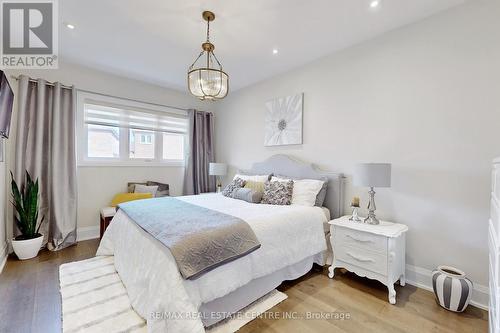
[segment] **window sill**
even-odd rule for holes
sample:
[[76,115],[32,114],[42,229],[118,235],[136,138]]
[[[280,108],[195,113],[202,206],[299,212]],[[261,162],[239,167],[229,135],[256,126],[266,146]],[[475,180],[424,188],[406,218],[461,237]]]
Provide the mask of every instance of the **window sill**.
[[182,161],[177,161],[161,162],[153,161],[149,162],[147,161],[78,161],[77,167],[184,167],[185,163]]

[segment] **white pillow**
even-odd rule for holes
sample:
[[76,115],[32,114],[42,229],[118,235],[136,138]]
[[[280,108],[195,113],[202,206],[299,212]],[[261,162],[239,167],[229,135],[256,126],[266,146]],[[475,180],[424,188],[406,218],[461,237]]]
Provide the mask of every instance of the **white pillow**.
[[250,175],[236,174],[233,180],[237,178],[238,178],[242,179],[246,181],[261,182],[265,182],[269,179],[269,175]]
[[[291,204],[294,205],[311,206],[315,206],[316,198],[318,194],[322,188],[324,181],[320,180],[308,179],[300,179],[296,180],[292,179],[294,181],[293,188],[292,199]],[[280,178],[272,176],[271,181],[284,181],[289,179]]]
[[155,197],[158,189],[158,186],[149,186],[138,184],[135,185],[134,193],[151,193],[153,198]]

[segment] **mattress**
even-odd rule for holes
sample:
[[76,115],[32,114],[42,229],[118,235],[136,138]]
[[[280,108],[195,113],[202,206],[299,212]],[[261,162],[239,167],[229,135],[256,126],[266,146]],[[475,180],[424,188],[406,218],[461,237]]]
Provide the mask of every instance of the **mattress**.
[[187,202],[241,218],[249,224],[261,243],[261,248],[248,255],[216,268],[195,280],[184,280],[180,275],[170,251],[141,229],[122,212],[118,211],[103,238],[97,255],[114,255],[116,268],[126,288],[133,307],[147,322],[149,331],[156,332],[172,331],[177,332],[204,332],[204,327],[198,312],[200,306],[227,295],[252,281],[269,275],[326,250],[327,246],[324,231],[324,223],[328,221],[323,209],[319,207],[289,206],[276,206],[250,203],[225,197],[219,194],[178,197]]

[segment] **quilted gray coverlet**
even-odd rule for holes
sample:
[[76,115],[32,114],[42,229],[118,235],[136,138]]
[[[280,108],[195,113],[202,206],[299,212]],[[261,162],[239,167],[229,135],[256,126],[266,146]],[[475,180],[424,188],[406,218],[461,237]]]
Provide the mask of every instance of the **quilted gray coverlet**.
[[132,201],[120,204],[119,208],[131,218],[135,223],[168,248],[175,259],[181,275],[186,279],[194,279],[206,272],[226,263],[246,255],[257,249],[261,246],[251,227],[243,220],[233,216],[195,205],[170,197]]

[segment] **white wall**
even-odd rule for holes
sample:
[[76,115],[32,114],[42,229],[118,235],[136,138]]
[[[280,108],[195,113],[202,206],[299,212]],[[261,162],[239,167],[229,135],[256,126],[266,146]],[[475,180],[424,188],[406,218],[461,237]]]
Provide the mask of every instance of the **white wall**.
[[182,189],[184,174],[184,167],[78,167],[78,227],[86,227],[97,226],[99,222],[99,209],[108,205],[114,195],[118,193],[127,191],[127,182],[131,182],[135,181],[142,182],[148,180],[156,181],[170,184],[171,195],[182,195]]
[[[348,49],[277,77],[233,93],[216,107],[216,150],[219,161],[228,163],[234,168],[248,168],[252,163],[278,153],[288,154],[317,164],[324,169],[343,172],[350,177],[355,162],[393,162],[393,188],[377,190],[377,216],[406,224],[411,228],[407,237],[407,264],[424,273],[441,264],[453,265],[466,271],[475,283],[487,285],[488,273],[487,224],[489,213],[490,176],[491,160],[500,154],[499,133],[500,119],[500,2],[479,0]],[[299,146],[267,148],[263,146],[265,101],[304,91],[304,144]],[[345,208],[353,195],[361,195],[363,207],[367,202],[367,189],[352,187],[348,179]]]
[[[78,227],[84,237],[98,232],[100,208],[107,206],[116,193],[125,192],[127,182],[151,180],[169,183],[172,195],[182,195],[183,167],[78,167]],[[59,81],[67,85],[75,85],[76,88],[145,101],[187,108],[200,106],[200,102],[186,94],[161,87],[97,71],[71,64],[62,63],[57,70],[6,71],[16,94],[17,90],[17,81],[11,79],[10,75],[26,74],[33,78],[43,78],[49,81]],[[7,169],[13,169],[14,154],[13,147],[15,139],[16,117],[15,109],[11,129],[11,136],[7,143]],[[10,193],[8,189],[4,190],[0,182],[0,200],[5,192]],[[10,218],[8,217],[7,228],[9,234],[11,225]],[[8,205],[7,217],[11,216],[12,208]],[[0,174],[4,175],[7,170],[2,170],[0,164]]]

